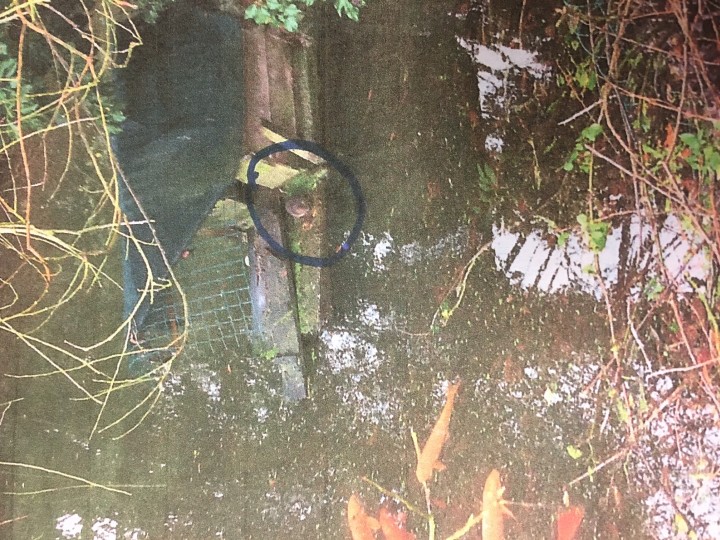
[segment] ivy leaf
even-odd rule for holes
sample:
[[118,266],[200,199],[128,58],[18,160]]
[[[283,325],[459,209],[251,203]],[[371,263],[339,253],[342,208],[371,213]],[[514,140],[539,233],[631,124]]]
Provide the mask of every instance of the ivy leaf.
[[695,152],[699,152],[701,145],[701,141],[700,137],[696,134],[692,133],[684,133],[679,135],[679,137],[683,143],[687,145],[689,148]]
[[590,248],[596,252],[602,251],[606,245],[609,228],[609,224],[602,222],[593,222],[588,228]]
[[716,174],[720,174],[720,153],[716,149],[711,146],[706,146],[704,150],[703,154],[705,165],[709,171],[713,172]]
[[587,141],[594,142],[597,138],[603,131],[602,125],[598,123],[594,123],[584,129],[581,133],[581,137]]
[[571,172],[574,168],[574,164],[578,156],[579,152],[577,146],[572,152],[562,167],[564,171]]
[[258,11],[258,7],[256,4],[252,4],[246,8],[244,15],[245,19],[251,19],[255,20],[256,15],[257,16]]
[[563,248],[567,243],[567,241],[569,237],[569,232],[566,231],[557,235],[557,243],[558,247]]
[[298,27],[298,19],[295,17],[286,17],[283,23],[284,28],[289,32],[293,32],[297,31]]

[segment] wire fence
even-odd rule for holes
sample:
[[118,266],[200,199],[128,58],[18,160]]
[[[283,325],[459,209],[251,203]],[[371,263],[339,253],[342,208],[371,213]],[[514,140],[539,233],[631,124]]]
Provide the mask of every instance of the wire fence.
[[188,320],[184,321],[182,299],[175,288],[164,290],[150,309],[140,335],[143,346],[153,350],[177,338],[186,328],[188,333],[180,360],[207,359],[232,349],[250,352],[253,327],[248,261],[249,253],[248,233],[238,228],[238,215],[243,212],[244,205],[231,200],[223,200],[216,208],[196,235],[176,266],[175,275],[183,291],[187,305]]

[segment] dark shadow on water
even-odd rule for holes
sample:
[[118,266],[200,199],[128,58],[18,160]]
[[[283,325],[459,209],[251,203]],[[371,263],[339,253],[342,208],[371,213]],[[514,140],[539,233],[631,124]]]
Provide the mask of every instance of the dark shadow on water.
[[[143,33],[144,45],[134,52],[128,67],[117,72],[118,93],[125,106],[126,119],[113,142],[123,178],[120,195],[121,205],[129,220],[139,222],[151,220],[152,224],[130,224],[133,235],[145,244],[140,255],[137,245],[128,244],[124,270],[125,288],[125,317],[136,306],[148,275],[148,265],[155,281],[167,278],[169,265],[174,264],[217,201],[233,183],[242,152],[242,45],[239,22],[230,15],[208,12],[182,0]],[[147,301],[135,316],[136,326],[141,326],[147,310]],[[148,244],[158,243],[162,250]]]

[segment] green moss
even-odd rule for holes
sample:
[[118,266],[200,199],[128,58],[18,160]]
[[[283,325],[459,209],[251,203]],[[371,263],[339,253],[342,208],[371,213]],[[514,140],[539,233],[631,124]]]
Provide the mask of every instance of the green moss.
[[289,180],[288,180],[283,189],[289,196],[308,194],[316,190],[319,182],[327,175],[327,169],[323,167],[319,169],[301,172]]

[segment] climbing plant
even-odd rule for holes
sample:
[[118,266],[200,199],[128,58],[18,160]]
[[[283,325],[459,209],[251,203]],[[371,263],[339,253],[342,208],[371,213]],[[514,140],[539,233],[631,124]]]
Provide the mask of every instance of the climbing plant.
[[[316,0],[259,0],[246,8],[244,17],[251,20],[260,25],[267,25],[278,28],[283,28],[290,32],[296,32],[307,8],[315,4]],[[360,8],[365,4],[364,0],[333,0],[334,6],[339,16],[344,16],[354,21],[358,21]],[[319,0],[324,3],[331,0]]]

